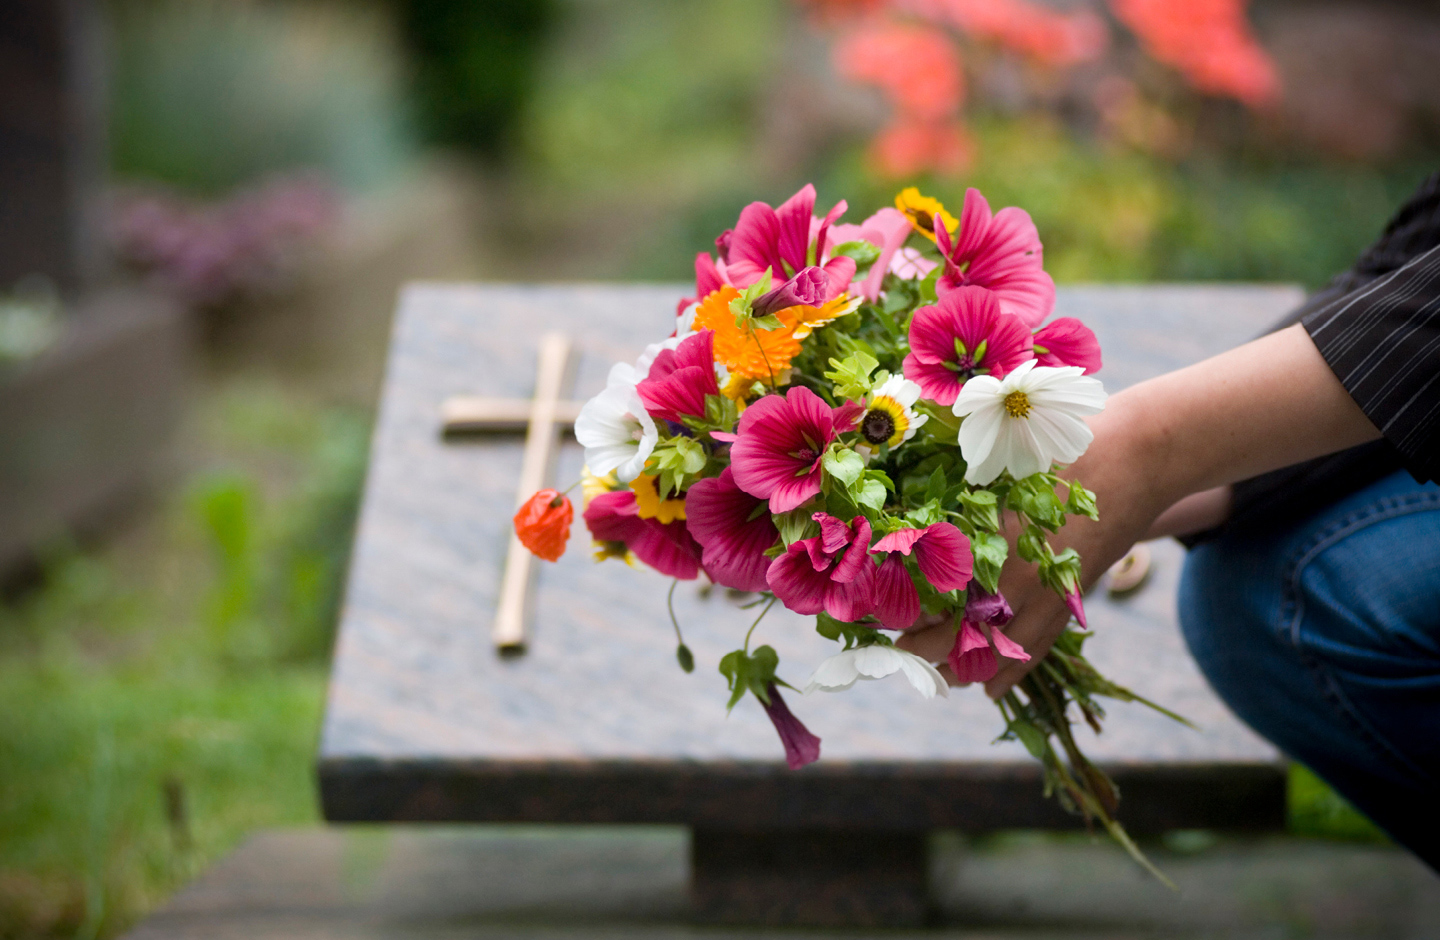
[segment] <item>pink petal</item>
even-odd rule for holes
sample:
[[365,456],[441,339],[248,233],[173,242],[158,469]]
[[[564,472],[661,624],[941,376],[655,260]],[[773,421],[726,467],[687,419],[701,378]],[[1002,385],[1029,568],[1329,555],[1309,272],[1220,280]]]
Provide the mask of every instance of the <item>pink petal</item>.
[[726,260],[727,273],[734,285],[743,289],[758,280],[768,268],[773,277],[785,278],[777,247],[781,227],[775,212],[767,203],[755,202],[745,207],[730,238]]
[[874,567],[870,560],[869,544],[871,535],[871,528],[867,519],[862,515],[854,517],[850,525],[853,536],[848,549],[830,574],[835,582],[849,582],[863,576]]
[[976,626],[964,620],[946,660],[958,680],[963,683],[984,682],[994,677],[998,670],[998,662],[988,640]]
[[862,224],[863,237],[880,247],[880,254],[868,273],[862,287],[862,292],[866,299],[872,302],[878,299],[884,276],[887,272],[896,253],[904,244],[911,232],[910,222],[904,214],[893,208],[882,208]]
[[702,547],[702,564],[712,581],[723,586],[743,591],[764,591],[768,586],[766,575],[772,560],[763,553],[775,543],[779,535],[767,510],[755,516],[755,510],[765,502],[745,493],[734,483],[732,470],[727,467],[718,477],[702,479],[691,486],[686,495],[686,521],[689,532]]
[[1079,623],[1082,629],[1088,629],[1084,608],[1083,599],[1077,586],[1065,594],[1064,599],[1066,605]]
[[700,546],[689,534],[684,521],[680,519],[670,523],[662,523],[653,518],[641,520],[643,527],[638,536],[628,545],[638,559],[665,575],[682,580],[690,580],[696,578],[699,572],[702,553]]
[[833,300],[846,292],[856,273],[856,263],[854,259],[844,256],[830,259],[824,266],[824,271],[828,278],[829,284],[829,290],[824,302]]
[[874,545],[872,550],[877,553],[886,553],[899,552],[905,555],[909,555],[912,547],[925,533],[926,529],[908,528],[894,531],[884,536]]
[[859,554],[862,565],[852,579],[844,581],[832,580],[826,590],[825,609],[833,617],[844,622],[854,622],[872,613],[874,608],[874,578],[875,566],[869,562],[868,554],[862,549]]
[[920,605],[918,592],[899,554],[891,553],[884,560],[874,577],[874,614],[887,629],[903,630],[911,626],[920,615]]
[[957,373],[946,368],[943,364],[922,362],[916,353],[912,352],[903,360],[902,369],[904,377],[920,385],[922,397],[944,406],[952,405],[957,398],[963,383]]
[[806,266],[816,192],[812,184],[806,184],[802,189],[779,206],[774,212],[778,227],[776,245],[779,258],[791,267],[791,271],[776,270],[773,275],[787,277]]
[[862,402],[849,400],[834,408],[832,412],[832,420],[834,428],[837,433],[843,433],[854,429],[860,417],[867,410]]
[[812,539],[794,543],[787,548],[786,552],[773,560],[768,568],[766,577],[768,586],[787,608],[797,613],[810,615],[817,614],[825,609],[826,593],[831,583],[828,573],[815,570],[805,543],[819,541]]
[[999,655],[1009,659],[1024,662],[1031,658],[1024,648],[1004,634],[999,628],[995,628],[990,631],[992,640]]
[[813,515],[813,520],[819,524],[821,531],[820,540],[824,550],[829,555],[833,555],[852,542],[852,529],[848,524],[827,513],[818,512]]
[[706,252],[701,252],[696,255],[695,264],[695,269],[697,292],[697,299],[702,299],[724,286],[724,282],[711,256]]
[[816,259],[823,259],[828,243],[828,239],[831,229],[832,223],[847,211],[848,207],[847,201],[842,199],[819,221],[815,235]]
[[968,539],[957,527],[947,522],[939,522],[928,527],[921,538],[914,544],[914,552],[917,565],[930,583],[938,590],[943,592],[962,589],[970,582],[973,568],[973,557]]
[[1040,328],[1033,336],[1034,347],[1044,347],[1045,352],[1036,351],[1035,356],[1041,366],[1081,366],[1087,374],[1099,371],[1102,366],[1100,345],[1094,333],[1078,319],[1066,317],[1054,320]]

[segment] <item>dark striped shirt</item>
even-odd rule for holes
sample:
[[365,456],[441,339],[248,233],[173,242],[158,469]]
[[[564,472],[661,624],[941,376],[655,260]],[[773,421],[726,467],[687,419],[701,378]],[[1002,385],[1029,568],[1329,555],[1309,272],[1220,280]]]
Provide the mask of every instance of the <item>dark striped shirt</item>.
[[1272,329],[1302,323],[1346,389],[1385,436],[1378,441],[1235,483],[1231,518],[1219,528],[1184,539],[1189,545],[1228,532],[1262,535],[1290,526],[1309,514],[1404,467],[1422,481],[1440,475],[1440,323],[1440,172],[1428,177],[1351,268],[1338,276]]
[[1432,247],[1397,269],[1310,312],[1301,321],[1330,367],[1363,411],[1401,455],[1404,465],[1421,481],[1440,477],[1440,247]]

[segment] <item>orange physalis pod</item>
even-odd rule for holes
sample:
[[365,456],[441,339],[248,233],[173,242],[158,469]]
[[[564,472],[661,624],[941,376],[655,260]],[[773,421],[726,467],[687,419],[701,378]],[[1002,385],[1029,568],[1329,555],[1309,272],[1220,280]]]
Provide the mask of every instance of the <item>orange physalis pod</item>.
[[548,561],[557,561],[564,552],[573,519],[573,507],[568,497],[553,489],[546,488],[537,492],[522,505],[513,518],[516,533],[522,544],[536,556]]

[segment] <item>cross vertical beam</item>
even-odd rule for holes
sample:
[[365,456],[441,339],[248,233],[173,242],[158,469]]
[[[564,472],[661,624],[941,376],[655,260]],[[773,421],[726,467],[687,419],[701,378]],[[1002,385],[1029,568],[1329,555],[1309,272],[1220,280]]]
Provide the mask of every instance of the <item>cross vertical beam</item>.
[[[563,387],[571,377],[571,342],[564,333],[545,333],[540,339],[535,395],[531,405],[516,500],[516,509],[536,491],[545,487],[553,469],[561,432],[557,419]],[[493,643],[502,653],[523,654],[533,595],[535,557],[521,544],[512,527],[496,615],[491,633]]]

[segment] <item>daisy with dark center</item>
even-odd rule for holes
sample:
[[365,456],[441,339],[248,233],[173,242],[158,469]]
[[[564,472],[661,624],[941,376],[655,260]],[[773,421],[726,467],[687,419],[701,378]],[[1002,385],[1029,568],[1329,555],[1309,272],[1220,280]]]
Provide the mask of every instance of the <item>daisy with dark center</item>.
[[911,439],[919,428],[928,420],[928,416],[919,414],[912,408],[922,393],[921,386],[899,375],[889,377],[871,393],[866,410],[858,422],[858,429],[862,438],[875,448],[886,444],[892,449]]

